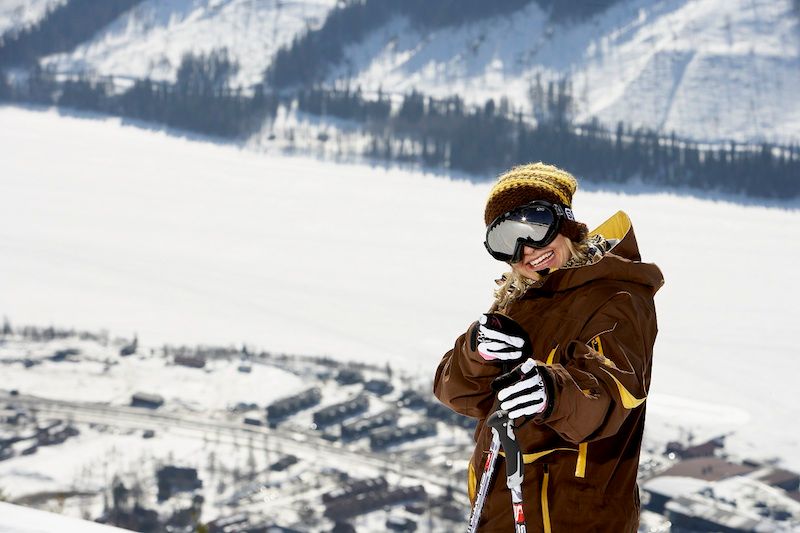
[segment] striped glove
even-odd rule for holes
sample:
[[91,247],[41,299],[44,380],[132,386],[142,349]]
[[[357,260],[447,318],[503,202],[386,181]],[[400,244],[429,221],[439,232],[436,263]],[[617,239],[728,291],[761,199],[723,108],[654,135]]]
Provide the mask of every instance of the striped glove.
[[527,333],[515,320],[498,313],[486,313],[479,318],[479,325],[477,329],[477,350],[484,360],[493,361],[498,359],[502,361],[511,361],[532,356],[531,342]]
[[509,418],[514,419],[525,416],[533,416],[545,411],[549,400],[547,390],[536,362],[533,358],[529,358],[509,372],[498,377],[492,382],[492,388],[496,390],[501,409],[508,411]]

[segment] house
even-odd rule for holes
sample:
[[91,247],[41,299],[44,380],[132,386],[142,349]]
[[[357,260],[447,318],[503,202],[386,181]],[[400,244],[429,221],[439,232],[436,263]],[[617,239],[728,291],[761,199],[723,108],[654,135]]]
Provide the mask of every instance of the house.
[[399,418],[399,414],[395,411],[386,411],[366,418],[362,418],[346,424],[342,424],[341,429],[341,437],[345,440],[354,440],[365,436],[374,429],[387,426],[394,425]]
[[131,343],[124,346],[120,349],[120,356],[127,356],[135,354],[138,348],[138,337],[134,336],[134,338]]
[[391,393],[394,389],[393,385],[389,381],[377,379],[372,379],[364,383],[364,389],[377,395],[382,396]]
[[131,406],[134,407],[139,407],[152,409],[156,409],[160,407],[164,404],[164,399],[160,395],[138,392],[132,395]]
[[271,423],[275,423],[292,415],[300,411],[316,405],[320,402],[322,396],[319,388],[314,387],[296,395],[281,399],[266,407],[267,415],[267,420]]
[[360,494],[388,489],[388,484],[385,478],[379,477],[377,478],[359,479],[349,482],[330,491],[322,494],[322,500],[325,505],[333,502],[351,499]]
[[176,492],[190,492],[202,487],[202,482],[199,478],[196,468],[185,468],[168,465],[159,469],[156,474],[158,490],[158,501],[162,502],[168,499]]
[[697,445],[686,447],[682,447],[678,442],[672,442],[668,444],[667,451],[674,453],[680,458],[685,459],[714,456],[717,449],[721,449],[724,448],[724,436],[719,436]]
[[270,470],[279,472],[285,470],[299,461],[297,457],[293,455],[286,455],[274,463],[270,466]]
[[205,356],[197,354],[191,353],[178,353],[180,354],[175,354],[173,360],[176,365],[186,366],[192,368],[204,368],[206,364],[206,360]]
[[437,433],[436,423],[427,421],[399,428],[386,428],[373,432],[370,436],[370,448],[373,450],[379,450],[394,445],[409,441],[434,435]]
[[339,371],[336,377],[336,380],[339,384],[344,385],[359,383],[364,381],[364,375],[359,371],[354,369],[344,368]]
[[349,400],[323,408],[313,413],[313,422],[318,429],[341,421],[357,414],[365,412],[369,408],[369,403],[366,396],[360,395]]
[[326,503],[325,516],[333,520],[343,520],[389,506],[402,504],[413,501],[423,500],[427,498],[427,494],[423,486],[419,485],[390,489],[379,489],[358,494],[350,498],[337,500]]
[[674,465],[660,475],[663,476],[672,476],[687,477],[709,481],[715,481],[733,476],[748,474],[756,470],[756,467],[745,465],[736,464],[714,456],[704,456],[702,457],[696,457],[684,460]]
[[748,476],[768,485],[780,488],[788,492],[797,492],[800,488],[800,475],[791,471],[774,467],[766,467],[755,471]]
[[665,514],[666,504],[671,500],[691,494],[697,493],[709,487],[709,482],[704,480],[690,477],[669,475],[663,475],[651,479],[647,481],[642,485],[642,489],[646,496],[642,499],[644,508],[658,514]]
[[[756,531],[758,526],[765,526],[764,520],[757,520],[733,508],[720,505],[710,499],[694,496],[677,498],[666,505],[666,514],[672,525],[673,531],[711,531],[721,533],[736,533]],[[766,532],[770,529],[762,529]]]

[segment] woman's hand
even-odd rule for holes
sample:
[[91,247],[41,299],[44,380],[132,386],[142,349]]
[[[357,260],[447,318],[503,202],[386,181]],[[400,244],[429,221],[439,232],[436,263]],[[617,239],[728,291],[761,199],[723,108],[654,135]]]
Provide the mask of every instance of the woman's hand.
[[492,388],[496,390],[501,409],[508,411],[510,419],[514,419],[524,416],[533,416],[545,411],[549,400],[546,388],[535,359],[529,358],[509,372],[496,378],[492,384]]
[[487,361],[499,360],[504,361],[512,361],[532,356],[532,352],[530,339],[526,331],[514,320],[504,315],[497,313],[486,313],[479,318],[479,326],[477,330],[477,352]]

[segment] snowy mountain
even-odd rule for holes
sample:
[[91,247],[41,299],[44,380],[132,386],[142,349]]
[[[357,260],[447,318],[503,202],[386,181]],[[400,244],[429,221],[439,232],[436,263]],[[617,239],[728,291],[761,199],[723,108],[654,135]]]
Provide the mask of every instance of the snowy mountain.
[[[585,20],[554,23],[535,1],[512,14],[452,27],[428,29],[403,17],[394,17],[345,50],[345,59],[328,74],[327,83],[345,82],[371,92],[406,93],[414,89],[435,96],[460,95],[469,102],[482,103],[487,99],[506,97],[515,105],[531,110],[530,92],[538,77],[543,81],[568,78],[572,84],[575,120],[582,123],[595,116],[612,128],[620,121],[702,141],[772,142],[791,143],[800,139],[800,98],[795,88],[800,85],[800,20],[791,0],[623,0]],[[93,72],[111,75],[173,80],[182,54],[226,47],[241,67],[234,83],[243,87],[259,83],[276,50],[307,28],[317,28],[337,2],[330,0],[263,1],[239,0],[196,0],[170,3],[146,0],[70,53],[45,58],[44,62],[64,72]]]

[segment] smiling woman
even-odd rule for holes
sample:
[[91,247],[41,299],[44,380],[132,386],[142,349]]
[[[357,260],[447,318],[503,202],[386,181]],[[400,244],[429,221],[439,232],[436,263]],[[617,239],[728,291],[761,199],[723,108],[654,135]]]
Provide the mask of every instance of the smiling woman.
[[[459,413],[478,419],[475,449],[468,470],[468,490],[474,505],[469,532],[524,531],[526,519],[537,522],[535,530],[633,532],[638,529],[639,503],[636,479],[644,420],[644,406],[650,384],[652,354],[657,328],[653,297],[664,281],[657,265],[642,263],[629,218],[620,211],[592,233],[575,218],[570,205],[578,183],[571,174],[550,165],[538,163],[517,167],[501,176],[490,192],[485,210],[486,248],[495,259],[509,263],[513,271],[504,276],[490,312],[481,316],[444,356],[435,375],[434,392],[441,401]],[[502,443],[507,484],[492,482]]]

